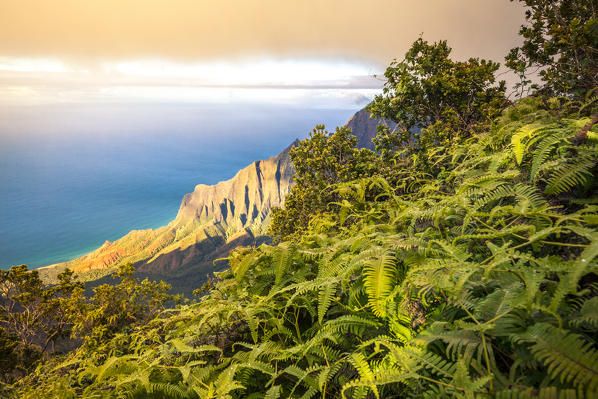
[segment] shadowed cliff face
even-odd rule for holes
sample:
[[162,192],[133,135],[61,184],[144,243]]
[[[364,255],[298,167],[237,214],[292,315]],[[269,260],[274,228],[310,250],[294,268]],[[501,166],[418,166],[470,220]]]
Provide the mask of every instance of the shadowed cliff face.
[[[42,277],[51,282],[56,280],[56,275],[67,267],[77,272],[82,280],[97,280],[110,273],[121,264],[133,262],[139,274],[154,279],[161,279],[171,283],[176,291],[191,292],[192,288],[198,288],[207,274],[214,271],[214,260],[227,256],[232,249],[240,245],[254,245],[267,241],[264,233],[269,222],[271,208],[283,205],[285,196],[290,190],[294,170],[288,153],[297,141],[278,154],[268,159],[254,162],[237,173],[233,178],[210,186],[202,184],[197,185],[193,192],[184,196],[176,218],[166,226],[158,229],[134,230],[115,242],[107,242],[100,248],[84,256],[71,261],[38,269]],[[358,147],[373,148],[371,140],[376,134],[376,126],[381,122],[369,118],[369,112],[362,110],[355,114],[347,124],[358,138]],[[226,262],[220,262],[218,268],[226,266]]]
[[289,192],[293,170],[288,154],[289,151],[295,143],[293,144],[274,157],[261,161],[256,161],[247,167],[239,171],[232,179],[210,186],[202,184],[197,185],[193,192],[184,196],[177,216],[173,224],[177,226],[183,225],[190,220],[196,220],[202,223],[212,222],[227,226],[237,230],[250,226],[261,224],[268,215],[271,207],[281,205],[285,196]]

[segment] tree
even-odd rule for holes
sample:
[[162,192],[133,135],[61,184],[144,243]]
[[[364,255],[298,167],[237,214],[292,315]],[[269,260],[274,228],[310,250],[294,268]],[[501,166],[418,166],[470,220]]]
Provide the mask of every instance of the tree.
[[[544,85],[543,90],[549,94],[583,97],[586,93],[598,86],[598,0],[516,0],[527,5],[526,16],[527,24],[520,27],[520,34],[523,39],[523,45],[511,49],[506,58],[506,64],[525,78],[527,72],[538,70]],[[530,81],[523,80],[523,84]]]
[[[392,155],[400,148],[409,147],[413,150],[439,145],[447,145],[455,141],[468,136],[475,127],[486,124],[500,113],[506,104],[504,80],[496,84],[495,73],[499,67],[498,63],[476,58],[471,58],[464,62],[457,62],[450,59],[451,48],[443,41],[431,44],[421,38],[415,41],[402,61],[393,61],[385,72],[386,82],[382,94],[377,96],[368,107],[373,116],[397,122],[397,127],[393,131],[384,127],[379,128],[379,134],[376,139],[377,149],[384,155]],[[425,129],[417,136],[412,133],[414,129]]]
[[140,282],[134,277],[135,268],[130,264],[121,265],[115,276],[121,280],[118,284],[102,284],[94,289],[94,295],[88,299],[85,295],[83,287],[78,287],[71,296],[68,302],[68,316],[73,325],[73,336],[77,338],[84,338],[87,344],[96,345],[109,339],[115,334],[134,325],[141,324],[151,319],[164,309],[164,304],[168,301],[176,301],[181,298],[167,293],[172,286],[162,281],[158,282],[152,282],[146,279]]
[[8,271],[0,271],[0,351],[3,359],[0,363],[0,371],[5,380],[27,371],[47,352],[56,352],[56,343],[69,337],[71,327],[64,305],[72,292],[83,287],[83,283],[73,281],[73,272],[67,269],[58,276],[59,284],[52,286],[45,285],[40,278],[37,270],[29,271],[26,265],[12,266]]
[[130,264],[121,266],[116,275],[121,281],[115,285],[105,284],[95,288],[93,297],[89,298],[85,295],[85,287],[83,283],[74,281],[74,273],[68,269],[58,275],[58,285],[46,285],[40,278],[37,270],[29,271],[26,265],[14,266],[9,270],[0,272],[0,381],[10,382],[28,373],[43,359],[56,352],[64,352],[76,348],[83,338],[87,344],[101,344],[119,332],[132,326],[144,323],[153,318],[164,309],[164,304],[168,301],[178,301],[180,297],[167,294],[170,286],[163,282],[138,281],[134,276],[134,267]]
[[302,141],[290,151],[290,157],[295,169],[293,179],[295,183],[286,199],[284,208],[277,208],[273,209],[269,234],[277,239],[302,231],[307,228],[310,220],[313,216],[326,211],[328,207],[337,197],[332,188],[335,184],[348,181],[371,174],[376,167],[375,154],[369,150],[356,148],[357,140],[350,130],[345,127],[336,128],[334,133],[327,132],[324,125],[317,125],[308,138]]

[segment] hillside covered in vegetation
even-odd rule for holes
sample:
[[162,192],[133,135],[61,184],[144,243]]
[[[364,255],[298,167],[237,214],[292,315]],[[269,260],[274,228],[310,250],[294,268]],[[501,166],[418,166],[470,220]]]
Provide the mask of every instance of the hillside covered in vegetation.
[[[4,395],[19,398],[131,397],[144,398],[595,398],[598,391],[598,103],[596,92],[598,69],[598,1],[527,0],[529,25],[522,27],[523,44],[507,55],[507,64],[521,75],[518,99],[508,100],[504,82],[496,82],[497,63],[483,60],[452,61],[447,42],[430,43],[418,38],[404,58],[387,67],[385,91],[367,107],[374,117],[391,120],[397,125],[379,127],[375,150],[360,149],[347,127],[328,132],[320,125],[290,152],[296,175],[284,208],[274,211],[269,232],[276,244],[238,249],[229,256],[230,269],[219,273],[197,292],[198,300],[166,308],[165,285],[134,281],[130,267],[121,269],[121,285],[98,287],[94,298],[83,298],[81,289],[66,272],[54,290],[39,288],[49,303],[64,310],[64,326],[77,341],[76,349],[30,361],[28,368],[4,364]],[[28,346],[10,345],[13,332],[5,326],[0,349],[9,356],[24,355]],[[530,68],[541,67],[542,83],[533,85],[526,77]],[[25,307],[30,297],[13,288],[14,295],[6,297]],[[16,285],[15,272],[4,280]]]

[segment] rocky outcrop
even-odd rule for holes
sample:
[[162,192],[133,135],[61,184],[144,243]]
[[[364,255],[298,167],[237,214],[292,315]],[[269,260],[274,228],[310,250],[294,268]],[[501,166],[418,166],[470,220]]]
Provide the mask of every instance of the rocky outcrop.
[[296,142],[276,156],[262,161],[256,161],[238,172],[232,179],[209,186],[202,184],[197,185],[193,192],[184,196],[177,216],[173,224],[178,225],[184,224],[189,220],[193,219],[203,223],[213,222],[231,227],[237,230],[250,226],[262,223],[267,217],[271,208],[282,204],[290,188],[293,171],[288,152]]
[[263,236],[269,220],[270,209],[275,206],[281,206],[290,188],[294,171],[288,154],[296,141],[279,154],[265,160],[256,161],[240,171],[231,179],[212,185],[198,184],[192,193],[185,195],[176,218],[166,226],[158,229],[135,230],[114,242],[107,241],[98,249],[82,257],[63,263],[39,269],[41,275],[48,281],[53,281],[59,273],[67,267],[75,271],[83,280],[95,280],[109,273],[121,264],[132,262],[139,273],[167,280],[175,279],[182,280],[183,275],[198,273],[202,279],[211,268],[213,260],[227,255],[232,248],[239,245],[250,245],[266,240]]

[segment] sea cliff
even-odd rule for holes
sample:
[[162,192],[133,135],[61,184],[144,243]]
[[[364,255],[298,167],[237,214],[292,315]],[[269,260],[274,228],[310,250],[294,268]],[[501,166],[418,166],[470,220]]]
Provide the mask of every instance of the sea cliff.
[[[294,170],[288,153],[298,141],[295,141],[280,153],[267,159],[255,161],[239,171],[231,179],[212,185],[198,184],[193,191],[183,197],[177,216],[166,226],[156,229],[134,230],[114,242],[107,241],[99,248],[79,258],[39,269],[41,277],[50,282],[56,281],[56,276],[66,268],[74,270],[81,280],[103,282],[120,264],[133,263],[139,275],[169,282],[175,289],[189,292],[190,287],[199,287],[210,272],[226,267],[226,262],[215,262],[229,253],[234,248],[241,245],[256,245],[269,240],[264,234],[269,222],[271,208],[284,205],[284,199],[291,187]],[[371,140],[376,134],[376,127],[381,121],[369,118],[369,113],[362,109],[350,119],[347,125],[357,137],[358,147],[373,148]]]

